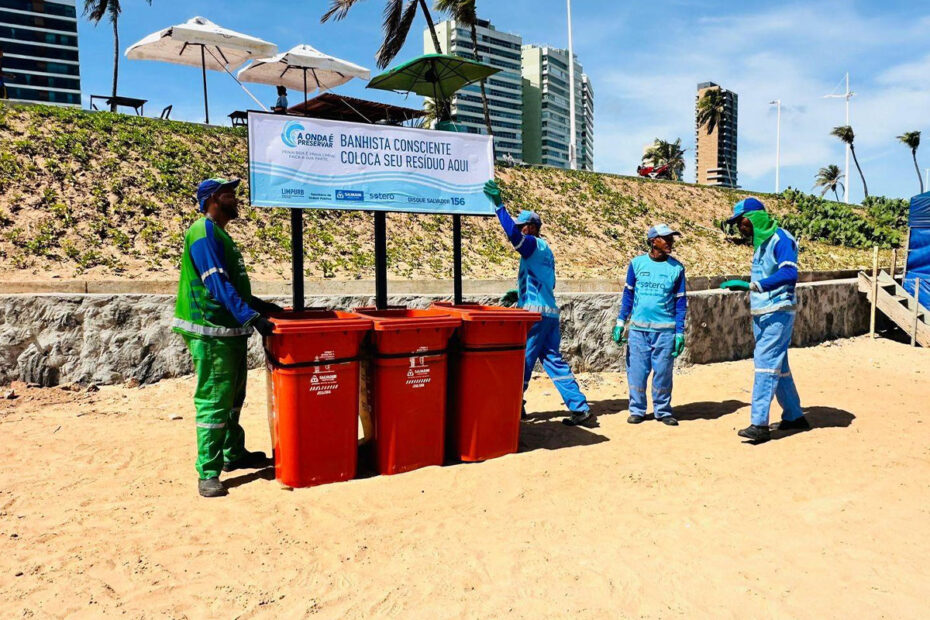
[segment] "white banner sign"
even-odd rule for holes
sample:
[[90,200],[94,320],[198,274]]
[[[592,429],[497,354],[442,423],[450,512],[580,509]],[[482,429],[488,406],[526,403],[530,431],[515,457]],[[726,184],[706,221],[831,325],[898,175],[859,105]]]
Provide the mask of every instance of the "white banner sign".
[[494,177],[491,137],[482,135],[354,123],[250,112],[248,117],[250,196],[252,206],[480,215],[494,215],[493,206],[483,193],[483,184]]

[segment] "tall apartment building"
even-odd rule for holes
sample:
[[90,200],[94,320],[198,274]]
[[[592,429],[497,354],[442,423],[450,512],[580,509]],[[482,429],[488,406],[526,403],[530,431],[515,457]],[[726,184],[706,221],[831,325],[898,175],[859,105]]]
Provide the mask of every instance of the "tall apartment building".
[[75,0],[0,0],[0,48],[3,52],[2,64],[8,99],[15,101],[36,102],[76,106],[81,104],[80,74],[78,59],[78,33]]
[[578,148],[579,148],[578,160],[580,169],[593,171],[594,155],[594,95],[592,86],[589,78],[586,74],[582,74],[582,97],[584,124],[582,128],[582,133]]
[[722,119],[709,134],[706,126],[699,126],[696,121],[696,183],[701,184],[728,187],[737,187],[737,140],[738,98],[737,94],[727,90],[712,82],[698,83],[695,107],[707,91],[714,90],[721,92],[724,103],[724,113]]
[[[518,35],[497,31],[491,23],[485,20],[477,20],[478,55],[481,62],[502,70],[485,81],[490,117],[497,157],[510,156],[519,161],[523,158],[521,55],[522,38]],[[472,133],[487,133],[479,84],[472,84],[456,93],[452,100],[451,111],[453,121]],[[458,23],[454,20],[447,20],[435,25],[442,52],[472,59],[474,55],[469,27]],[[424,33],[424,53],[436,53],[428,28]]]
[[[568,54],[566,50],[547,46],[523,45],[522,52],[523,91],[523,160],[528,162],[565,168],[569,166],[570,121]],[[574,60],[577,162],[579,169],[593,170],[594,160],[593,88],[576,55]]]

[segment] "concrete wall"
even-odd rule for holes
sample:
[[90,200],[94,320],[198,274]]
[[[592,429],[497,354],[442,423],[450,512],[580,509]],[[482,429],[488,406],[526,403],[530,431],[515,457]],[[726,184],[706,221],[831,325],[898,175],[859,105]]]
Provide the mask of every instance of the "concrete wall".
[[[175,301],[171,295],[137,294],[24,294],[0,296],[0,384],[21,380],[47,386],[67,383],[110,384],[135,379],[144,384],[192,372],[183,340],[169,330]],[[753,344],[747,294],[707,290],[689,293],[689,315],[684,363],[705,363],[746,358],[752,355]],[[558,298],[562,309],[563,354],[577,372],[617,370],[622,368],[621,350],[610,341],[610,334],[619,306],[618,293],[570,293]],[[858,292],[855,280],[839,280],[798,285],[800,308],[794,335],[795,347],[864,333],[868,327],[868,304]],[[309,305],[331,308],[348,308],[374,304],[371,296],[346,295],[308,298]],[[390,304],[424,307],[437,296],[391,296]],[[263,358],[258,337],[250,338],[250,364],[257,367]],[[470,300],[490,304],[496,295],[470,296]]]

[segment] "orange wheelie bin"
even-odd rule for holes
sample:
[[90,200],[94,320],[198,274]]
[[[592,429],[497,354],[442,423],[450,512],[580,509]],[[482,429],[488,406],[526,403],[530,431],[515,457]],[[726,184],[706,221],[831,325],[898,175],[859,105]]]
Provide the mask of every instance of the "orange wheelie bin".
[[276,329],[264,342],[268,372],[268,411],[275,467],[275,478],[288,487],[304,487],[352,479],[356,476],[359,397],[359,355],[361,343],[371,328],[373,322],[356,314],[337,311],[312,310],[296,312],[284,312],[270,318]]
[[375,465],[380,474],[396,474],[431,465],[442,465],[444,456],[447,360],[448,340],[462,321],[445,310],[392,309],[382,310],[360,308],[355,311],[372,321],[372,364],[369,379]]
[[448,445],[450,456],[465,461],[481,461],[516,452],[518,448],[520,420],[522,405],[525,347],[530,326],[541,320],[541,315],[520,309],[472,304],[453,304],[449,302],[434,302],[432,308],[450,312],[463,320],[454,344],[450,351],[451,367],[449,378]]

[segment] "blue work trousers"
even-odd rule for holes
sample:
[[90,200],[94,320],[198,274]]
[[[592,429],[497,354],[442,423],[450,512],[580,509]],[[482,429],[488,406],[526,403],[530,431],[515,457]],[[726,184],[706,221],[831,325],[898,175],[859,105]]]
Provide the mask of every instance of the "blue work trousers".
[[791,341],[795,312],[773,312],[753,317],[753,330],[756,343],[754,353],[754,366],[755,370],[751,412],[751,424],[759,426],[768,426],[771,400],[775,397],[783,409],[782,420],[789,421],[800,418],[803,414],[798,393],[790,369],[788,359],[788,349]]
[[525,355],[524,392],[528,385],[537,360],[541,361],[543,368],[554,383],[568,409],[573,412],[584,412],[589,410],[589,406],[570,368],[560,354],[560,344],[561,340],[559,318],[544,315],[541,321],[534,324],[529,331]]
[[674,350],[675,332],[653,332],[630,329],[628,335],[626,363],[630,397],[629,407],[630,415],[644,417],[647,409],[647,380],[652,372],[652,394],[654,414],[656,419],[672,415],[671,398],[672,394],[674,359],[672,355]]

